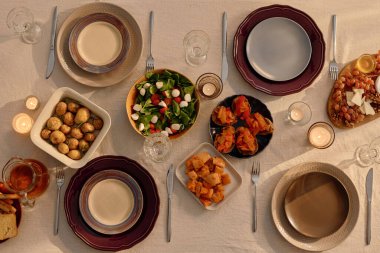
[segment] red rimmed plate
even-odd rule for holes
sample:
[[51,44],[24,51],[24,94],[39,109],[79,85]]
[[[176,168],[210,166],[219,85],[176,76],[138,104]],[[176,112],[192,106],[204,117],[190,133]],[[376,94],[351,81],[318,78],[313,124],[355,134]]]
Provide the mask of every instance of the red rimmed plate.
[[[94,159],[77,171],[71,179],[65,194],[64,207],[68,223],[76,235],[91,247],[101,250],[113,251],[117,251],[129,248],[140,242],[147,237],[152,230],[158,217],[160,201],[156,185],[153,178],[146,169],[145,169],[135,161],[125,157],[119,156],[103,156]],[[139,219],[135,225],[125,232],[113,235],[105,235],[97,232],[89,227],[81,216],[79,209],[79,198],[82,186],[93,174],[107,169],[111,169],[123,171],[135,179],[141,188],[144,200],[142,213]]]
[[[233,52],[235,65],[245,80],[256,89],[271,95],[281,96],[298,92],[307,87],[313,82],[323,68],[325,48],[325,43],[321,32],[312,18],[305,13],[289,6],[281,5],[273,5],[260,8],[250,13],[240,25],[236,32],[234,39],[234,50]],[[310,61],[305,70],[299,75],[291,80],[278,82],[269,80],[261,76],[251,67],[246,54],[246,43],[249,35],[253,28],[262,21],[274,17],[284,17],[292,20],[299,24],[306,32],[309,36],[312,47],[312,53]]]

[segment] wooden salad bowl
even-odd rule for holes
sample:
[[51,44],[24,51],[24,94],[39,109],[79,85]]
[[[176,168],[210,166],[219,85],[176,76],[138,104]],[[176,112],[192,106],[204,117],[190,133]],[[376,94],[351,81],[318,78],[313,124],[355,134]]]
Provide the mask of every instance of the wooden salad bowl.
[[[139,78],[135,81],[128,94],[126,101],[126,109],[129,121],[132,127],[138,134],[142,136],[147,137],[141,133],[136,125],[136,122],[130,117],[133,113],[133,109],[132,109],[135,103],[136,99],[139,94],[137,88],[136,90],[136,85],[142,82],[147,80],[145,74]],[[188,79],[194,87],[193,97],[194,95],[196,99],[195,108],[196,114],[194,123],[187,128],[177,133],[168,136],[171,140],[176,139],[186,134],[195,124],[199,114],[200,106],[200,101],[199,94],[196,92],[195,85],[189,78],[182,74],[176,71],[169,69],[156,69],[152,71],[153,73],[158,74],[162,73],[166,70],[172,72],[172,73],[176,73]]]

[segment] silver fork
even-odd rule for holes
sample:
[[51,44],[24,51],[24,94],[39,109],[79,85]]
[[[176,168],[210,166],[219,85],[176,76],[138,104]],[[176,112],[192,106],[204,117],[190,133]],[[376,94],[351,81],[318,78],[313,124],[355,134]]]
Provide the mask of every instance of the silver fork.
[[154,70],[154,59],[152,55],[152,42],[153,30],[154,14],[152,10],[150,13],[150,26],[149,43],[149,55],[146,62],[146,72],[148,72]]
[[63,187],[64,181],[64,170],[62,166],[57,166],[56,169],[56,179],[57,189],[56,208],[55,218],[54,229],[54,235],[58,235],[59,221],[60,201],[60,195],[62,185]]
[[257,214],[256,195],[256,186],[258,182],[259,178],[260,170],[260,162],[256,161],[254,161],[252,165],[251,175],[251,179],[254,187],[254,191],[253,210],[253,232],[256,232],[257,228]]
[[332,15],[332,28],[333,50],[333,58],[329,65],[330,78],[334,80],[337,80],[339,71],[338,65],[335,59],[336,47],[336,15]]

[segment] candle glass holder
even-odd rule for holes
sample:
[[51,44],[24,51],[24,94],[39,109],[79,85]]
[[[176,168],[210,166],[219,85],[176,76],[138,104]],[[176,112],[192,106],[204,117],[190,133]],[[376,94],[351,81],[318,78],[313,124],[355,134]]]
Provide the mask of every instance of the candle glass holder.
[[312,113],[311,109],[309,105],[301,101],[297,101],[290,105],[288,109],[287,114],[286,121],[294,125],[298,125],[301,126],[306,124],[309,123],[312,117]]
[[220,77],[217,75],[213,73],[206,73],[204,74],[203,74],[197,79],[196,84],[196,90],[200,96],[204,99],[214,99],[218,97],[221,93],[223,89],[223,83]]
[[39,25],[35,23],[33,14],[30,10],[24,7],[19,7],[11,10],[8,14],[6,23],[8,27],[14,31],[15,33],[20,35],[25,43],[30,44],[34,44],[40,41],[42,37],[42,30]]
[[185,58],[187,63],[192,66],[197,66],[201,65],[205,62],[207,58],[207,54],[209,49],[210,41],[208,34],[206,32],[199,30],[193,30],[186,34],[183,42],[185,50]]
[[144,147],[143,147],[145,155],[150,159],[156,162],[163,162],[169,157],[171,149],[171,143],[169,137],[165,135],[162,133],[155,133],[146,137],[144,144]]
[[31,95],[25,98],[25,107],[29,110],[33,111],[38,109],[39,107],[39,99],[35,96]]
[[360,166],[366,167],[371,165],[375,163],[380,163],[380,137],[377,137],[369,144],[364,145],[357,148],[355,153],[355,157]]
[[319,149],[324,149],[330,147],[334,141],[335,137],[335,133],[332,126],[329,124],[325,122],[317,122],[313,124],[309,127],[308,134],[308,139],[311,145]]
[[12,121],[12,126],[14,130],[15,131],[20,134],[28,134],[31,130],[34,123],[34,121],[28,114],[22,113],[18,113],[20,114],[15,115]]

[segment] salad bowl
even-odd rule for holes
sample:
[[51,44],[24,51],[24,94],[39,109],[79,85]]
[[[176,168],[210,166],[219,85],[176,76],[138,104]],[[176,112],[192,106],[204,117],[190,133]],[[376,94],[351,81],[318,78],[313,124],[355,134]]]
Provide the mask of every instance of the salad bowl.
[[189,78],[178,72],[167,69],[157,69],[147,73],[136,81],[130,90],[126,100],[126,109],[130,123],[137,133],[145,137],[153,133],[162,132],[168,135],[170,139],[176,139],[188,132],[195,122],[199,113],[200,103],[199,96],[195,90],[195,84]]

